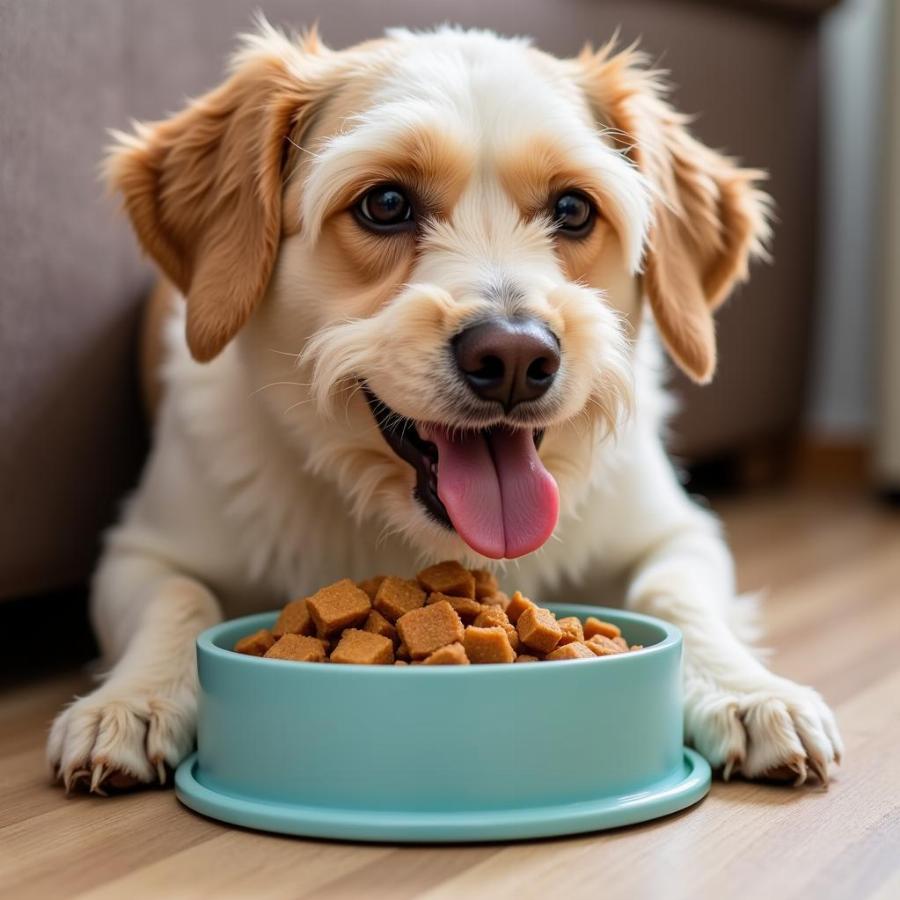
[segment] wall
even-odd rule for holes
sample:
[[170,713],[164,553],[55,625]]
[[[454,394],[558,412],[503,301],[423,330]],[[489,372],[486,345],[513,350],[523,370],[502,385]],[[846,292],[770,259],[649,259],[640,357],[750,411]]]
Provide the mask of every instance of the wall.
[[885,82],[887,5],[894,0],[845,0],[823,20],[823,200],[820,220],[819,313],[814,352],[814,373],[809,413],[812,432],[830,439],[855,439],[871,435],[876,415],[874,356],[879,278],[877,268],[879,254],[883,86]]
[[900,246],[900,13],[895,6],[891,13],[889,54],[891,68],[885,100],[886,151],[883,169],[885,188],[885,202],[883,211],[884,233],[881,245],[883,265],[882,296],[883,306],[878,320],[880,376],[878,394],[878,422],[875,467],[879,486],[900,494],[900,354],[896,351],[900,343],[900,255],[896,252]]

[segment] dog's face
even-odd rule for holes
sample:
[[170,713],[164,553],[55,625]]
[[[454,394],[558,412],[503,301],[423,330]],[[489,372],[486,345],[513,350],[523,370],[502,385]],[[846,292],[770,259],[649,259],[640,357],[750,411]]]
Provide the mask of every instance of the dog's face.
[[765,232],[762,197],[751,185],[758,173],[741,169],[692,140],[634,54],[585,53],[575,60],[556,60],[520,42],[478,32],[400,33],[335,54],[312,37],[293,42],[266,27],[238,54],[230,81],[170,121],[141,128],[116,151],[111,166],[143,244],[188,298],[188,343],[196,359],[209,361],[236,335],[236,351],[259,387],[290,379],[299,392],[288,402],[269,391],[259,393],[310,467],[338,480],[350,504],[429,551],[457,556],[518,557],[542,547],[555,529],[560,508],[575,508],[595,444],[616,428],[630,404],[632,340],[638,328],[645,294],[671,356],[698,381],[711,377],[715,359],[711,312],[745,268]]

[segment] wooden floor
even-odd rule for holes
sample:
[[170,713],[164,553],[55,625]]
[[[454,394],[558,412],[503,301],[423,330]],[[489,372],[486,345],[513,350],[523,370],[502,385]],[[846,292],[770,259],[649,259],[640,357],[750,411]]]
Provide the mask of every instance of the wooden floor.
[[65,795],[48,783],[43,762],[43,737],[51,715],[73,692],[87,688],[87,677],[76,673],[22,686],[0,698],[0,896],[17,898],[81,896],[136,899],[143,897],[444,897],[757,898],[885,898],[900,898],[900,515],[851,494],[786,493],[720,504],[736,552],[742,588],[771,587],[763,610],[775,667],[786,676],[817,685],[836,710],[847,746],[846,761],[828,791],[716,782],[709,797],[696,808],[657,822],[594,835],[513,845],[425,846],[410,847],[354,845],[280,838],[225,827],[183,809],[169,790],[108,799]]

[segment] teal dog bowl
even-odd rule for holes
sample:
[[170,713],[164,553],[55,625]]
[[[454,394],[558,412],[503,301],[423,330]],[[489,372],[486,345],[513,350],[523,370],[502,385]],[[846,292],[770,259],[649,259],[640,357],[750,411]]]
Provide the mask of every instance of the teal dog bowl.
[[628,641],[646,646],[642,652],[593,659],[550,663],[434,667],[350,666],[285,662],[236,654],[230,650],[238,638],[274,623],[275,613],[233,620],[206,630],[197,641],[200,688],[197,752],[182,763],[175,776],[178,799],[200,813],[241,826],[304,836],[386,842],[443,842],[524,839],[629,825],[677,811],[699,801],[709,790],[710,768],[703,758],[683,746],[681,684],[681,633],[661,620],[616,610],[560,604],[551,607],[559,616],[594,615],[619,625]]

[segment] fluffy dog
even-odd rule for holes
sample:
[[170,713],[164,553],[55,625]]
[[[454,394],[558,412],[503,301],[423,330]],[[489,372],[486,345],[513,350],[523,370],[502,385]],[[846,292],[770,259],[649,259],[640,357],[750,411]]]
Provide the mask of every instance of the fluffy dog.
[[161,780],[192,748],[196,707],[195,635],[222,618],[271,608],[338,578],[406,571],[447,556],[500,569],[501,578],[539,598],[610,600],[616,590],[628,608],[669,619],[685,633],[686,738],[724,773],[826,778],[842,747],[832,715],[817,693],[768,672],[732,629],[736,598],[732,562],[715,519],[685,496],[659,438],[665,404],[657,336],[674,362],[699,383],[712,378],[716,356],[712,313],[766,243],[768,198],[755,186],[762,175],[700,145],[666,101],[663,81],[632,48],[618,53],[611,45],[564,61],[493,33],[444,28],[428,33],[400,32],[335,53],[313,33],[291,38],[262,22],[236,53],[228,80],[174,117],[118,136],[107,167],[143,247],[178,291],[167,324],[154,445],[140,484],[109,538],[93,585],[92,616],[109,671],[102,685],[61,712],[49,736],[49,763],[67,787],[82,783],[94,790]]

